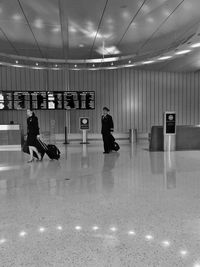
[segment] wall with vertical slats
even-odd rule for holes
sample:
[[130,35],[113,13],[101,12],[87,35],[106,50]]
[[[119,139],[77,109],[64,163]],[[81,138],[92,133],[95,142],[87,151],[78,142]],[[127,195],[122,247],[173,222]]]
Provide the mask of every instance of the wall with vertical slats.
[[[184,73],[164,72],[136,70],[130,68],[114,70],[88,71],[69,71],[69,73],[65,70],[33,70],[21,68],[7,67],[0,67],[0,90],[26,91],[31,90],[63,91],[68,89],[71,90],[94,90],[96,93],[96,109],[88,111],[73,110],[69,111],[71,124],[70,125],[71,132],[75,133],[79,132],[79,117],[84,116],[89,116],[91,123],[91,132],[96,133],[100,132],[100,118],[103,106],[108,106],[113,116],[116,132],[126,132],[131,128],[137,128],[139,132],[144,133],[149,132],[152,125],[157,125],[162,124],[163,111],[172,110],[177,112],[177,116],[178,124],[185,125],[190,125],[199,124],[200,116],[200,96],[199,92],[200,82],[200,73]],[[64,133],[65,119],[65,111],[36,111],[40,124],[41,132],[50,131],[51,120],[56,120],[55,133]],[[12,119],[16,123],[21,124],[26,132],[26,116],[25,111],[0,111],[0,124],[5,123],[9,123]]]

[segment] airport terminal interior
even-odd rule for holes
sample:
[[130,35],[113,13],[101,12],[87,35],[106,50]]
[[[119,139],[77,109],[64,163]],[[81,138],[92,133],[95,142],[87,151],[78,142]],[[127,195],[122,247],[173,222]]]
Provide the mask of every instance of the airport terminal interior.
[[1,0],[0,5],[0,267],[178,267],[200,267],[200,12],[200,0]]

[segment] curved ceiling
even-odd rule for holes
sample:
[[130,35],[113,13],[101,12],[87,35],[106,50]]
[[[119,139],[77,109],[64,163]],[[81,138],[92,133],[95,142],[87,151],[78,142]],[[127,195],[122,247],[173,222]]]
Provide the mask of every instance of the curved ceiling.
[[[0,4],[0,61],[9,64],[14,64],[29,65],[60,67],[65,64],[69,64],[73,68],[100,68],[105,67],[109,68],[135,66],[144,65],[142,67],[169,70],[195,71],[200,68],[200,47],[190,47],[200,41],[200,17],[199,13],[200,7],[200,0],[95,0],[2,0]],[[175,54],[183,50],[192,50],[182,54]]]

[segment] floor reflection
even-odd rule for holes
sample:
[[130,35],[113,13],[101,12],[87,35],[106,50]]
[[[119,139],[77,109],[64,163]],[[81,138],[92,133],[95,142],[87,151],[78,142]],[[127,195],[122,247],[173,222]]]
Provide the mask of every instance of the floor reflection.
[[176,187],[176,167],[177,169],[176,160],[176,154],[177,153],[168,151],[169,152],[160,152],[154,153],[156,152],[152,152],[148,155],[150,156],[151,168],[151,172],[156,175],[163,174],[164,184],[166,189],[175,189]]
[[112,190],[114,186],[115,179],[114,177],[113,170],[115,167],[116,161],[117,161],[120,154],[117,152],[118,153],[105,154],[103,163],[102,172],[102,185],[104,189],[105,192],[110,193]]

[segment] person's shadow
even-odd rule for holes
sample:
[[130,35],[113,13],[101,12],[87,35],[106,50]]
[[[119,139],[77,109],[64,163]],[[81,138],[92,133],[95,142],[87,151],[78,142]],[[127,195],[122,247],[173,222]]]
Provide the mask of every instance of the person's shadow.
[[106,193],[110,193],[112,190],[114,186],[114,177],[113,170],[115,166],[117,160],[120,154],[118,153],[112,153],[110,154],[106,154],[104,157],[104,161],[102,171],[102,186],[104,190]]

